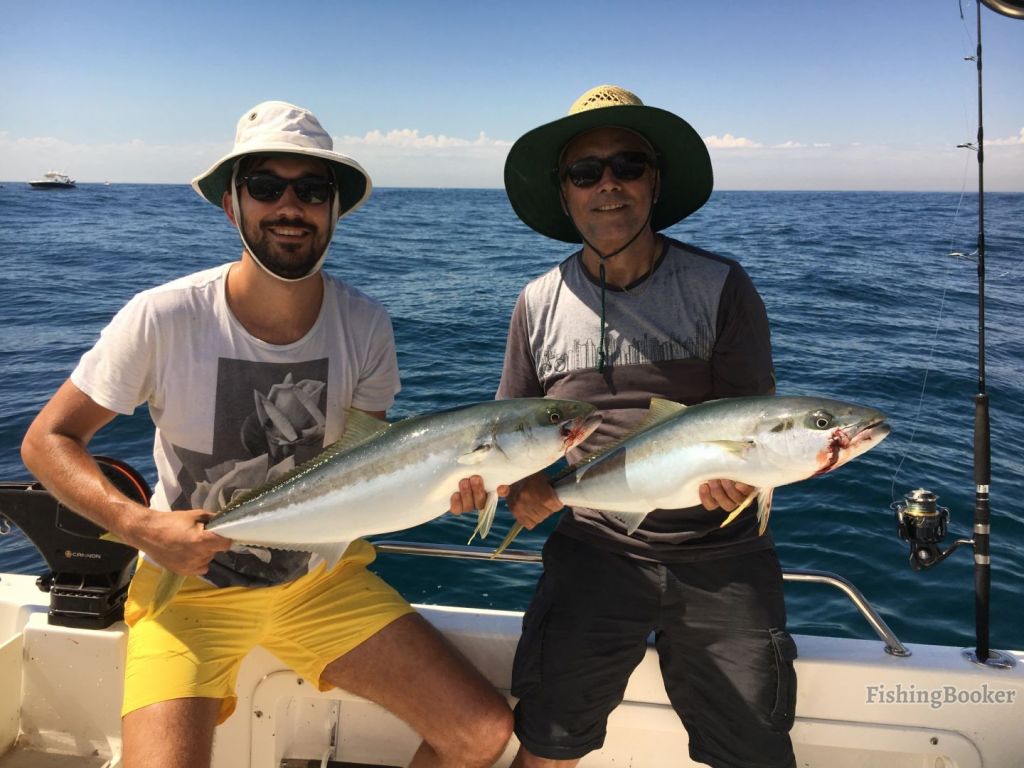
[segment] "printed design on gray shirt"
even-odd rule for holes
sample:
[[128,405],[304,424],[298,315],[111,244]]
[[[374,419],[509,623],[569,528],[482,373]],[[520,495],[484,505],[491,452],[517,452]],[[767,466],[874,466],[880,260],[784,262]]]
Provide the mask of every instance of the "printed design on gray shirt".
[[[328,364],[328,358],[290,364],[268,363],[219,358],[216,384],[213,453],[204,454],[174,445],[173,450],[183,465],[178,477],[181,493],[171,506],[175,509],[202,509],[215,513],[239,494],[273,480],[323,451]],[[254,547],[240,547],[216,556],[205,579],[218,586],[275,584],[297,577],[308,570],[310,554]]]
[[711,362],[718,336],[719,303],[723,286],[730,273],[730,263],[700,254],[673,243],[640,290],[603,289],[586,271],[577,253],[527,286],[522,297],[528,320],[526,329],[532,349],[537,379],[544,386],[576,372],[594,370],[599,363],[602,321],[604,316],[606,362],[612,366],[637,367],[689,361]]
[[[646,334],[626,340],[609,332],[609,362],[616,365],[639,365],[689,359],[710,360],[715,337],[711,329],[706,324],[699,322],[695,325],[693,338],[684,340],[654,338]],[[568,351],[556,345],[545,347],[541,353],[538,365],[538,379],[545,380],[551,376],[573,371],[597,368],[599,352],[596,338],[590,339],[574,338]]]

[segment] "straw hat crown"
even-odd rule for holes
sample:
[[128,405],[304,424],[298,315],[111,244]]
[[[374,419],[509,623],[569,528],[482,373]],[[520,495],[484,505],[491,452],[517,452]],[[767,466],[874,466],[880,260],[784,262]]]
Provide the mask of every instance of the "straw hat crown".
[[643,103],[638,96],[623,88],[613,85],[601,85],[584,92],[571,106],[567,115],[573,115],[589,109],[618,105],[624,105],[643,106]]

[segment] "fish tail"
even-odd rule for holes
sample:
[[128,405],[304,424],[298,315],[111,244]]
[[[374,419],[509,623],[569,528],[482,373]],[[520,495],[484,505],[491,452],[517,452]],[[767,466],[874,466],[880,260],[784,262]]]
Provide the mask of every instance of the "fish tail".
[[519,533],[523,530],[524,526],[517,522],[510,530],[504,539],[491,556],[491,560],[495,558],[503,552],[511,543]]
[[186,577],[165,569],[153,593],[149,609],[149,618],[156,618],[169,604],[184,583]]

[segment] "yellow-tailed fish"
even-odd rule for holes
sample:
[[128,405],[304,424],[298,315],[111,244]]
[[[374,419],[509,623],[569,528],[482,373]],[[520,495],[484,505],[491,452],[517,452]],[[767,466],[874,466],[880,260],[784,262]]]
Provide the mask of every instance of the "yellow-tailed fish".
[[[700,504],[699,487],[711,479],[726,479],[754,486],[756,490],[720,524],[725,527],[756,499],[759,530],[762,535],[769,519],[773,488],[832,471],[881,442],[891,431],[882,413],[872,408],[818,397],[764,396],[720,399],[687,407],[667,400],[652,399],[647,417],[629,437],[561,473],[552,484],[558,497],[564,504],[600,510],[631,535],[652,510],[693,507]],[[502,552],[523,527],[516,524],[494,554]]]
[[[479,474],[489,495],[473,534],[488,535],[498,501],[495,489],[547,468],[595,430],[601,419],[593,406],[576,401],[534,398],[487,402],[387,423],[350,408],[344,436],[316,457],[278,479],[235,498],[204,526],[242,546],[248,545],[317,553],[333,568],[351,541],[364,536],[408,529],[444,514],[461,478]],[[185,578],[166,569],[154,593],[150,614],[156,616],[174,596]]]

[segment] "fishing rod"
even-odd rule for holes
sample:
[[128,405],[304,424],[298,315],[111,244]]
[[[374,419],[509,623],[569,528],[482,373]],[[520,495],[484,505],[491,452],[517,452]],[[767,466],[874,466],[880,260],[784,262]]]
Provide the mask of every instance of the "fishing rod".
[[978,391],[975,396],[974,435],[974,467],[975,495],[973,539],[957,541],[943,552],[938,545],[945,535],[949,516],[948,508],[937,506],[937,495],[924,489],[913,490],[905,498],[905,503],[894,503],[900,537],[910,543],[910,565],[918,571],[942,561],[961,545],[970,545],[974,548],[975,571],[975,609],[976,645],[974,650],[966,649],[963,656],[978,664],[1000,668],[1009,668],[1015,665],[1013,657],[989,648],[991,569],[990,546],[990,508],[991,454],[989,399],[985,380],[985,245],[984,222],[984,150],[981,9],[982,4],[1003,15],[1024,20],[1024,0],[979,0],[976,4],[977,44],[975,56],[965,58],[977,62],[978,121],[977,142],[957,145],[976,152],[978,167],[978,226],[977,249],[978,315]]

